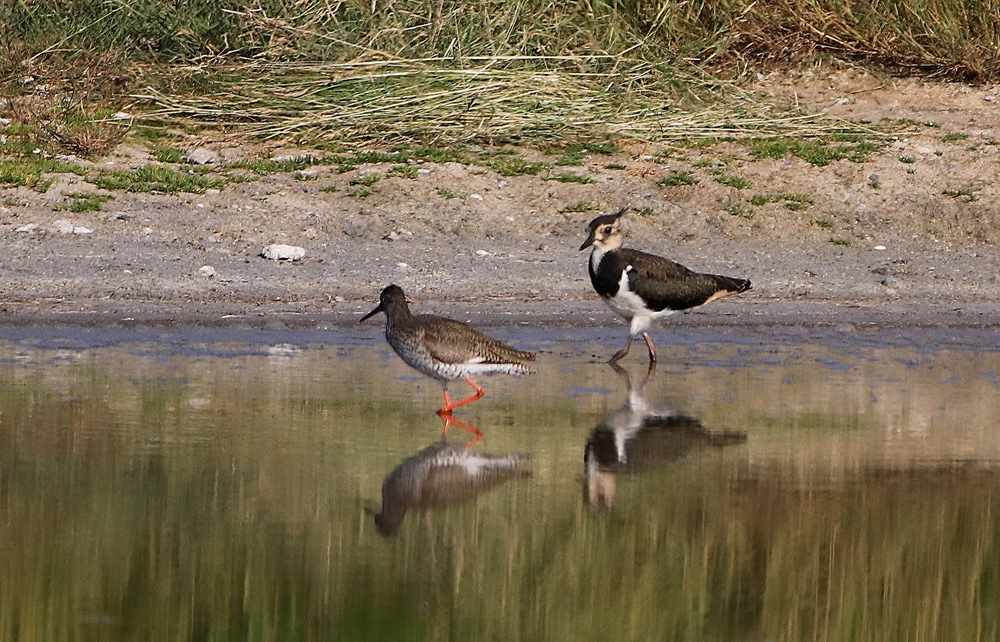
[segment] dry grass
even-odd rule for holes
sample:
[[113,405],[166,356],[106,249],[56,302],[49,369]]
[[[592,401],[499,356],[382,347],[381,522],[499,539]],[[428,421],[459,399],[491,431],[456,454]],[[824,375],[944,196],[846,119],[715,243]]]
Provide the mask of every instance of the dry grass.
[[[873,129],[822,116],[782,113],[731,85],[716,83],[714,89],[727,99],[702,102],[693,108],[682,108],[676,91],[659,80],[660,72],[647,62],[623,56],[604,55],[608,72],[544,71],[528,68],[520,58],[481,58],[464,60],[463,68],[442,68],[443,60],[399,60],[334,63],[297,63],[247,62],[227,66],[222,73],[231,80],[211,94],[172,96],[151,88],[137,97],[156,105],[149,115],[159,119],[208,123],[238,123],[247,131],[266,138],[319,138],[346,141],[380,141],[392,144],[502,143],[543,144],[552,142],[626,138],[653,141],[735,138],[782,135],[816,136],[839,132],[875,133]],[[693,91],[708,87],[708,83],[691,81]]]
[[[971,80],[1000,78],[1000,0],[987,0],[972,7],[958,0],[863,1],[846,4],[836,0],[700,0],[696,2],[609,0],[570,4],[489,0],[477,4],[400,0],[382,7],[358,0],[330,3],[325,0],[191,1],[180,11],[163,13],[161,3],[148,0],[113,5],[97,0],[39,0],[0,7],[0,23],[10,26],[0,36],[0,93],[37,109],[40,102],[89,97],[74,113],[92,113],[95,103],[111,113],[138,99],[151,107],[151,116],[176,126],[234,126],[263,137],[393,144],[491,142],[549,145],[584,140],[631,138],[654,141],[781,135],[807,137],[841,132],[870,133],[837,121],[781,112],[738,89],[740,78],[764,62],[792,62],[824,55],[887,68]],[[99,143],[67,139],[63,126],[51,125],[46,130],[58,145],[100,151]]]

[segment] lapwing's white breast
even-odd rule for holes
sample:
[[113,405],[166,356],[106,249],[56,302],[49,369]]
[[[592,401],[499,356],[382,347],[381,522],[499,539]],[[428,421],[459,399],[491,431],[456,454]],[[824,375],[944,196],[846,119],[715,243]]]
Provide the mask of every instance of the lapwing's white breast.
[[619,315],[626,319],[630,320],[630,331],[633,335],[648,330],[654,320],[666,317],[677,312],[668,308],[660,311],[655,311],[649,308],[645,300],[629,288],[629,273],[634,268],[630,265],[621,273],[618,290],[613,297],[603,297],[606,304]]

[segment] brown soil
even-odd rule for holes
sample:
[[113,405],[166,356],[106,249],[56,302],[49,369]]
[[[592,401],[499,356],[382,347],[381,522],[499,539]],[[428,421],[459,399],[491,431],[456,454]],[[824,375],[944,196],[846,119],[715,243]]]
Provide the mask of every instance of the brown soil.
[[[387,172],[388,166],[365,166],[344,175],[320,166],[313,181],[281,173],[205,195],[117,194],[101,211],[76,214],[55,209],[68,203],[63,193],[95,189],[72,175],[61,176],[44,195],[23,187],[1,191],[0,228],[4,251],[0,260],[0,303],[6,323],[170,323],[322,326],[352,320],[375,304],[380,289],[390,282],[401,285],[419,310],[496,320],[611,324],[611,318],[590,288],[584,254],[577,251],[588,219],[627,204],[649,211],[628,216],[628,244],[669,257],[695,269],[752,278],[754,289],[685,317],[680,323],[710,323],[995,324],[1000,306],[1000,187],[992,180],[1000,166],[1000,90],[909,80],[884,80],[848,72],[815,71],[795,75],[760,76],[757,89],[829,114],[874,121],[886,118],[939,123],[940,127],[920,126],[865,163],[838,161],[821,168],[796,158],[754,161],[745,147],[730,145],[691,151],[685,160],[654,161],[652,147],[630,146],[628,154],[615,157],[590,155],[582,167],[558,168],[594,179],[590,184],[564,183],[535,176],[504,177],[475,166],[425,164],[417,178],[383,177],[366,199],[350,195],[349,179],[370,171]],[[810,194],[816,202],[804,211],[789,211],[779,202],[753,208],[750,219],[724,212],[724,203],[779,192]],[[753,183],[747,191],[721,185],[696,162],[730,158],[727,170]],[[307,258],[295,263],[277,263],[258,256],[270,242],[304,246]],[[134,167],[151,161],[144,149],[124,148],[101,162],[107,167]],[[674,170],[692,170],[700,181],[693,186],[661,187],[655,180]],[[94,230],[89,234],[58,233],[51,227],[59,219]],[[216,142],[212,147],[227,157],[247,154],[247,149]],[[971,190],[979,199],[971,202],[943,194],[943,190]],[[579,214],[565,209],[587,201],[596,209]],[[450,188],[468,197],[445,199],[437,188]],[[968,138],[944,142],[948,133],[964,133]],[[33,232],[16,231],[31,222],[41,226]],[[198,271],[207,265],[215,269],[211,278]]]

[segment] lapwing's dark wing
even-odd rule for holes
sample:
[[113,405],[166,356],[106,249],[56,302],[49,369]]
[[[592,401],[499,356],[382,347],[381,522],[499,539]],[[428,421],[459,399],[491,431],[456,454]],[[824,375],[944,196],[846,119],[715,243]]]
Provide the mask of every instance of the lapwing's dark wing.
[[644,300],[651,310],[660,311],[665,309],[682,310],[699,306],[722,296],[743,292],[750,288],[750,281],[712,274],[698,273],[665,258],[630,249],[622,249],[617,252],[621,255],[620,262],[632,267],[628,272],[629,289]]

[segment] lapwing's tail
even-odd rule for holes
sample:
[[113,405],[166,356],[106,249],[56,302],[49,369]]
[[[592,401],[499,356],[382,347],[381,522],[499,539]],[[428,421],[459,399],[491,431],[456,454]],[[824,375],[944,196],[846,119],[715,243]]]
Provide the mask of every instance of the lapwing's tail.
[[749,280],[719,275],[711,275],[720,291],[725,291],[726,294],[736,294],[744,292],[751,289],[751,283]]

